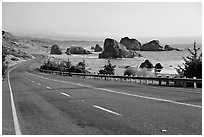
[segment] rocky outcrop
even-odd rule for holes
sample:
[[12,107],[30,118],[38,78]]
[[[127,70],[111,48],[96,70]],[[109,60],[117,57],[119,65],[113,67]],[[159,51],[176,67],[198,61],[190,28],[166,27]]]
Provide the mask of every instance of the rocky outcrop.
[[141,51],[164,51],[163,47],[161,46],[159,40],[153,40],[147,43],[142,45],[141,47]]
[[106,40],[105,38],[103,51],[100,55],[99,53],[99,58],[132,58],[136,56],[140,56],[138,55],[142,56],[140,54],[135,52],[136,51],[131,50],[127,50],[125,46],[124,45],[119,43],[116,40],[108,38]]
[[140,64],[142,65],[138,66],[141,68],[145,68],[150,69],[154,68],[153,64],[148,60],[144,60],[146,61]]
[[175,50],[178,51],[183,51],[181,49],[170,47],[172,46],[166,45],[165,44],[164,50],[169,51]]
[[94,52],[101,52],[103,50],[102,47],[100,47],[97,43],[94,49]]
[[157,69],[162,69],[164,67],[159,63],[157,63],[154,68]]
[[122,45],[127,46],[125,47],[129,50],[134,50],[135,51],[140,50],[141,44],[138,40],[134,39],[130,39],[127,37],[125,37],[120,40],[120,44],[124,44]]
[[51,47],[51,51],[50,54],[54,54],[61,55],[62,53],[62,52],[58,45],[54,45]]
[[70,55],[71,54],[92,54],[90,51],[83,48],[81,47],[73,46],[69,48],[67,48],[66,54]]

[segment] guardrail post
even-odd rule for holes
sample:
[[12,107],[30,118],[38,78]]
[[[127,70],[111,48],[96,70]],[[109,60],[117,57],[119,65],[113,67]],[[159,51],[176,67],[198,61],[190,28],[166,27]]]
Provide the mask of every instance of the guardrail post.
[[[197,83],[194,83],[194,88],[197,88]],[[193,79],[196,79],[196,77],[193,77]]]
[[[146,84],[150,83],[149,82],[147,78],[146,80]],[[150,76],[145,76],[148,78]]]
[[[169,86],[169,81],[167,79],[166,83],[166,86]],[[166,76],[166,78],[169,78],[169,76]]]
[[[186,82],[183,82],[183,86],[185,89],[186,85]],[[186,77],[183,78],[186,79]]]
[[[159,81],[159,85],[161,86],[162,85],[162,81],[160,79]],[[161,78],[161,76],[158,77]]]
[[177,81],[174,81],[174,86],[177,87]]
[[[141,78],[139,83],[141,84],[142,82]],[[141,77],[141,76],[140,75],[140,77]]]

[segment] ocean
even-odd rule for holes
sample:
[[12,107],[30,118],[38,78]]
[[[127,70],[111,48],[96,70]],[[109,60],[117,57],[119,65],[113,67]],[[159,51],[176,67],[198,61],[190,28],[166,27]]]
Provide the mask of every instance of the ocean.
[[[164,67],[160,73],[163,74],[177,74],[177,72],[175,68],[178,68],[178,65],[183,66],[183,64],[184,60],[183,60],[182,56],[185,57],[189,56],[191,54],[186,50],[182,51],[155,51],[157,52],[149,51],[140,51],[140,55],[141,54],[144,56],[140,58],[139,57],[133,58],[112,59],[110,59],[110,60],[113,65],[116,65],[115,71],[115,75],[123,75],[125,70],[125,66],[130,66],[136,68],[138,68],[140,64],[146,60],[147,59],[154,65],[157,63],[162,63],[160,64]],[[60,59],[67,60],[69,59],[72,63],[74,65],[81,61],[85,60],[86,64],[86,69],[87,69],[93,73],[97,73],[100,68],[101,70],[106,63],[107,65],[107,60],[109,59],[98,59],[98,57],[99,53],[95,52],[92,53],[94,54],[82,55],[68,55],[64,54],[60,55],[51,55],[52,57]]]
[[[173,75],[178,73],[177,72],[175,68],[178,68],[178,65],[183,66],[184,61],[182,57],[186,57],[190,55],[189,50],[188,52],[187,48],[193,48],[193,43],[188,43],[190,44],[170,44],[171,47],[182,49],[184,51],[137,51],[144,57],[138,58],[140,57],[130,58],[114,59],[110,59],[111,63],[116,66],[115,71],[115,75],[123,75],[125,70],[126,70],[125,67],[128,66],[136,68],[138,68],[140,64],[146,60],[147,58],[154,65],[157,63],[161,63],[161,64],[164,68],[162,69],[160,73],[163,74],[169,74]],[[103,68],[104,65],[108,63],[107,60],[109,59],[99,59],[98,56],[101,52],[93,52],[93,49],[92,52],[94,54],[80,55],[67,55],[64,53],[68,47],[73,46],[78,46],[82,47],[91,51],[91,47],[95,47],[96,44],[99,44],[102,48],[103,46],[103,41],[87,41],[89,42],[83,41],[73,41],[63,44],[59,44],[60,48],[62,49],[64,54],[60,55],[51,55],[51,56],[56,58],[65,60],[69,59],[72,63],[74,65],[81,61],[85,60],[86,64],[86,68],[91,72],[94,73],[98,73],[98,70]],[[200,52],[201,50],[202,52],[202,44],[197,44],[197,47],[201,48]],[[164,46],[163,43],[162,46]]]

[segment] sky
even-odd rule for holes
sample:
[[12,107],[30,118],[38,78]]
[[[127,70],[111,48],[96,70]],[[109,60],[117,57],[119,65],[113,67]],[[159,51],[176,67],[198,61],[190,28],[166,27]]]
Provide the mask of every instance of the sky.
[[98,2],[94,3],[88,2],[81,2],[73,3],[69,2],[59,3],[55,2],[55,3],[42,2],[34,3],[29,2],[25,3],[2,2],[2,29],[15,34],[23,36],[29,36],[51,38],[55,39],[72,40],[102,40],[107,37],[120,38],[127,36],[131,38],[138,38],[147,37],[151,38],[166,37],[193,37],[202,36],[202,2],[163,2],[121,2]]

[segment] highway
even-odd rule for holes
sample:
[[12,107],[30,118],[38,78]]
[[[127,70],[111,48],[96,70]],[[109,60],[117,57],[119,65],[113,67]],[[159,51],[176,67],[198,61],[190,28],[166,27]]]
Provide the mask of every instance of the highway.
[[111,81],[88,79],[79,78],[42,73],[35,70],[35,68],[39,66],[44,58],[42,55],[36,55],[35,59],[24,62],[12,68],[8,72],[7,77],[2,83],[2,134],[45,135],[118,135],[163,135],[167,134],[172,135],[198,135],[202,134],[202,89],[179,88],[167,87],[160,87],[136,84],[137,83],[126,83]]

